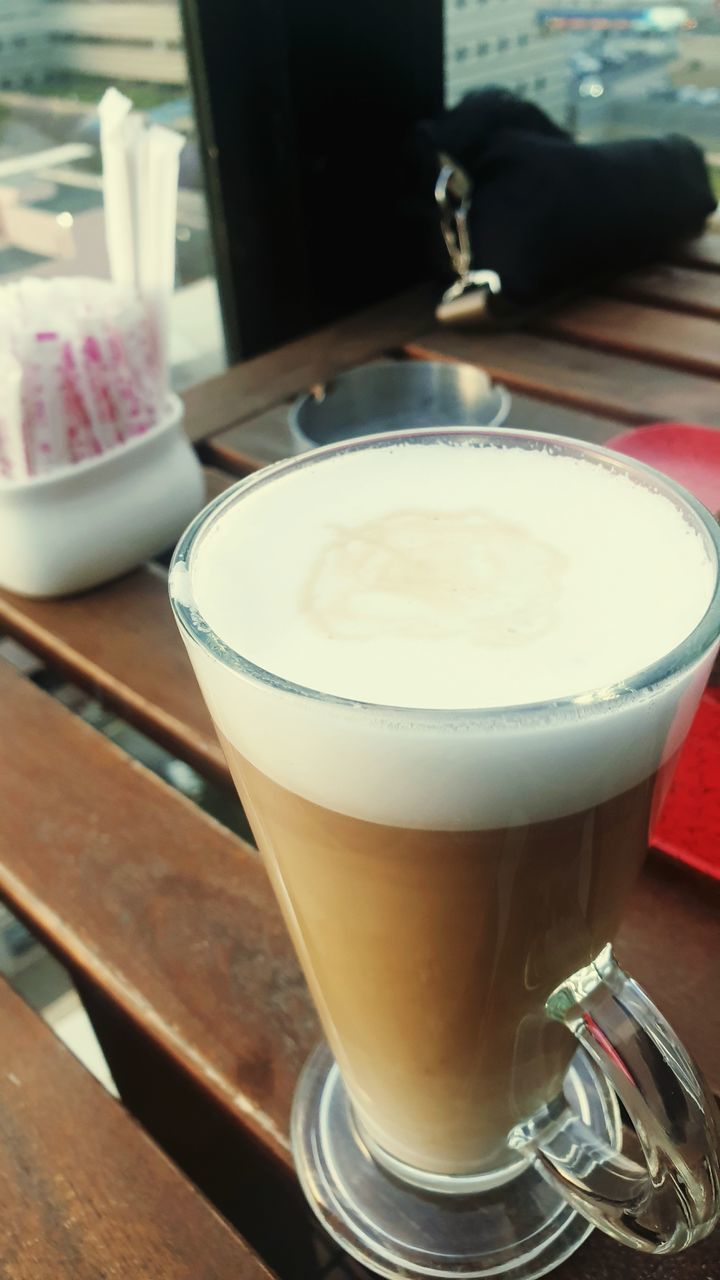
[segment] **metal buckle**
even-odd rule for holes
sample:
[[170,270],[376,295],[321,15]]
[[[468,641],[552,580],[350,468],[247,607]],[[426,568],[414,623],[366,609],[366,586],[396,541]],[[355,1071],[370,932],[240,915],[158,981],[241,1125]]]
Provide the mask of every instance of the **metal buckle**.
[[435,199],[440,211],[441,230],[452,266],[458,278],[445,292],[436,312],[438,320],[450,320],[462,317],[467,319],[484,314],[490,297],[501,293],[501,280],[497,273],[489,269],[471,270],[472,250],[467,219],[472,197],[473,185],[470,176],[449,157],[443,154],[440,158],[442,166],[435,185]]

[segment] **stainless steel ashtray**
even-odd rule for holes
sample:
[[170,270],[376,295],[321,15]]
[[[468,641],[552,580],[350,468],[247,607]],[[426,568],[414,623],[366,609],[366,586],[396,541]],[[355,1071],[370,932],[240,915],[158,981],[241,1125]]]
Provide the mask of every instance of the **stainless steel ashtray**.
[[468,426],[498,427],[507,419],[511,402],[509,392],[501,385],[494,385],[483,370],[467,364],[407,360],[367,364],[338,375],[331,383],[299,397],[289,410],[289,426],[297,452],[358,436],[410,428]]

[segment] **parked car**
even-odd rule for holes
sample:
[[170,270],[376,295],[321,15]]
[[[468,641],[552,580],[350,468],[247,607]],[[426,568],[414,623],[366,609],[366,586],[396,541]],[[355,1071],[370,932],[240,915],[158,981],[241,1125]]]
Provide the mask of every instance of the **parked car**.
[[603,82],[593,77],[585,77],[579,82],[578,90],[580,97],[596,99],[604,95],[604,87]]
[[583,51],[580,51],[570,56],[569,61],[571,68],[577,75],[586,76],[590,76],[597,75],[601,70],[601,62],[595,57]]
[[720,89],[712,87],[697,90],[696,101],[703,106],[715,106],[720,104]]
[[680,87],[677,93],[677,101],[686,104],[702,105],[701,91],[697,86],[689,85]]

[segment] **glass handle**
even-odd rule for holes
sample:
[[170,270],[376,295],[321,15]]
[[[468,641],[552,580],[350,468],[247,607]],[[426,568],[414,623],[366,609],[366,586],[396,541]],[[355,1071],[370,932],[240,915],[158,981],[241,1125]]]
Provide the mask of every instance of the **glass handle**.
[[610,1235],[635,1249],[659,1253],[675,1253],[710,1233],[720,1217],[720,1120],[714,1101],[700,1073],[666,1021],[639,986],[618,967],[609,945],[593,962],[557,988],[547,1002],[546,1012],[571,1030],[593,1063],[606,1077],[634,1128],[640,1155],[637,1161],[609,1146],[566,1107],[553,1115],[550,1110],[516,1127],[511,1136],[511,1145],[533,1157],[540,1172],[579,1212]]

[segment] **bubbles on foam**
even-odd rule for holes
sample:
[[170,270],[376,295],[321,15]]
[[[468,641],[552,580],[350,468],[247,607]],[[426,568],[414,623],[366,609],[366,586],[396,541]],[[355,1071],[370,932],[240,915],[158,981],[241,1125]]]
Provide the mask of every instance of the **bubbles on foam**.
[[539,451],[439,443],[407,444],[342,455],[284,476],[233,506],[200,545],[193,570],[193,588],[199,610],[223,641],[258,665],[299,684],[348,698],[393,705],[455,708],[513,705],[561,698],[616,683],[651,664],[683,640],[704,613],[712,593],[713,570],[699,536],[670,501],[625,477],[589,462]]

